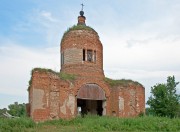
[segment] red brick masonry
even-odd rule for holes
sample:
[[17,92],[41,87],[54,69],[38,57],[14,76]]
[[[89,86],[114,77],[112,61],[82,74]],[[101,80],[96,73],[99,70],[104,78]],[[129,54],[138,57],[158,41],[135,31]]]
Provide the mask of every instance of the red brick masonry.
[[[61,66],[60,73],[55,73],[50,70],[34,69],[32,73],[29,90],[29,103],[27,106],[29,115],[33,120],[37,121],[41,121],[60,118],[67,119],[76,117],[78,114],[77,107],[77,95],[82,86],[86,86],[86,84],[95,84],[93,86],[98,86],[100,92],[102,91],[101,96],[104,92],[105,96],[105,100],[100,100],[101,103],[102,115],[122,117],[132,117],[136,116],[145,111],[145,91],[144,87],[140,84],[135,82],[126,80],[122,83],[118,83],[114,85],[111,85],[111,80],[113,83],[113,80],[108,79],[109,81],[105,78],[103,68],[103,47],[98,35],[93,29],[81,27],[76,26],[77,29],[69,30],[63,37],[61,43]],[[90,99],[86,100],[87,104],[93,115],[96,111],[96,108],[98,104],[96,100]],[[64,79],[58,75],[60,74],[68,75],[71,74],[76,77],[73,79],[68,78]],[[91,55],[92,61],[88,61],[89,51]],[[88,92],[86,95],[88,96]],[[82,97],[78,97],[80,99]]]

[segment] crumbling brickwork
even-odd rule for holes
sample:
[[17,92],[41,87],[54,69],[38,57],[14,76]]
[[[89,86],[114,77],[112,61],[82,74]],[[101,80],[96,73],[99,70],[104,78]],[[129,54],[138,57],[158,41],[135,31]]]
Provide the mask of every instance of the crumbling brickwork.
[[[119,82],[115,81],[117,85],[111,85],[115,82],[112,80],[105,78],[103,68],[103,47],[98,35],[96,31],[89,27],[85,26],[85,17],[79,16],[78,19],[82,21],[76,26],[68,30],[64,35],[61,42],[61,68],[59,73],[53,71],[49,69],[45,69],[37,68],[33,69],[29,89],[29,96],[28,113],[33,120],[37,121],[41,121],[61,118],[66,119],[73,118],[77,116],[79,111],[78,110],[80,107],[82,115],[87,113],[100,115],[101,116],[110,115],[108,116],[127,117],[132,117],[136,116],[145,110],[145,90],[143,86],[139,83],[128,80]],[[86,92],[86,98],[82,97],[82,93],[78,96],[78,92],[83,89],[84,92]],[[96,94],[96,97],[91,95]],[[98,94],[97,91],[102,92]]]
[[[61,55],[63,52],[64,56],[64,63],[65,64],[61,65],[61,71],[63,72],[85,76],[91,76],[104,77],[103,66],[103,54],[102,45],[99,39],[99,37],[97,33],[95,31],[91,30],[74,30],[67,33],[63,38],[61,44]],[[83,61],[83,48],[85,51],[89,50],[96,51],[96,61],[94,62]],[[85,58],[87,58],[87,54],[85,54]]]
[[73,118],[77,116],[77,100],[76,96],[81,87],[85,84],[96,84],[104,90],[106,98],[105,103],[102,107],[104,110],[103,116],[104,115],[123,117],[133,117],[138,115],[142,112],[144,112],[145,106],[144,87],[139,84],[132,83],[128,83],[125,85],[110,86],[104,79],[95,78],[77,77],[73,81],[67,80],[62,80],[59,76],[54,73],[47,71],[39,71],[38,69],[33,71],[32,78],[32,84],[29,90],[30,113],[30,116],[36,121],[41,121],[45,120],[62,118],[65,119]]
[[111,99],[113,103],[111,105],[112,111],[111,109],[113,115],[120,117],[132,117],[137,116],[141,113],[144,113],[145,111],[145,92],[143,86],[139,84],[131,83],[129,83],[125,85],[121,85],[113,86],[111,89]]

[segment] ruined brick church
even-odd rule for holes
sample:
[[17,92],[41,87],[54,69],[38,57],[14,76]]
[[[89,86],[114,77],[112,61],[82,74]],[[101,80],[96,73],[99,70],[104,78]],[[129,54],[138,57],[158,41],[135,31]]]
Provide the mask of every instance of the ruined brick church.
[[32,74],[28,89],[29,95],[29,102],[27,105],[27,110],[30,117],[35,121],[40,121],[63,118],[64,119],[70,119],[82,114],[84,115],[88,114],[93,115],[105,116],[128,117],[132,117],[136,116],[145,111],[145,89],[140,83],[129,80],[121,79],[123,80],[113,80],[105,77],[103,69],[103,47],[97,32],[93,29],[85,24],[86,17],[84,16],[84,12],[80,10],[80,15],[78,18],[78,24],[70,28],[65,32],[63,36],[60,44],[61,62],[61,68],[59,73],[53,71],[49,69],[36,68],[32,70]]

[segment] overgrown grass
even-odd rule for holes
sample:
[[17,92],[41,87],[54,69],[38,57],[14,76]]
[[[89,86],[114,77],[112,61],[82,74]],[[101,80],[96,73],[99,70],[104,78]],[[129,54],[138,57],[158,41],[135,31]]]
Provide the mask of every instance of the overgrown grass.
[[143,86],[143,85],[136,81],[123,79],[119,80],[114,80],[106,77],[104,80],[106,81],[104,82],[107,82],[110,86],[114,87],[113,86],[123,85],[124,86],[128,86],[130,84],[140,85]]
[[59,73],[52,70],[53,69],[41,68],[35,68],[33,69],[32,69],[31,73],[35,72],[33,71],[44,72],[50,72],[56,74],[57,74]]
[[68,80],[72,81],[76,79],[76,75],[72,74],[69,74],[61,72],[60,74],[59,72],[59,77],[63,80]]
[[79,30],[83,30],[94,31],[98,36],[98,34],[92,27],[84,25],[73,25],[73,26],[69,28],[64,32],[61,42],[62,42],[64,38],[70,31]]
[[12,119],[0,119],[0,131],[19,131],[17,132],[24,131],[54,131],[52,132],[62,131],[66,132],[68,131],[89,132],[107,132],[112,131],[110,132],[115,132],[122,131],[120,132],[129,131],[133,132],[152,131],[169,131],[171,132],[180,131],[180,118],[176,118],[172,119],[163,117],[158,117],[148,116],[133,118],[125,118],[107,117],[91,116],[87,116],[84,118],[78,117],[74,119],[70,120],[61,120],[63,119],[58,120],[48,121],[41,123],[36,124],[31,120],[26,118]]
[[73,25],[72,27],[68,28],[66,32],[64,33],[70,32],[68,31],[79,30],[87,30],[96,32],[92,27],[84,25]]
[[56,72],[50,69],[42,68],[34,68],[31,72],[31,77],[29,81],[29,83],[28,90],[29,90],[32,83],[32,76],[33,72],[37,71],[41,73],[51,73],[57,75],[60,79],[65,80],[74,81],[76,79],[76,75],[72,74],[69,74],[61,72]]
[[37,123],[33,122],[30,118],[14,118],[10,119],[4,118],[0,118],[0,132],[23,132],[29,129],[35,128],[36,124]]

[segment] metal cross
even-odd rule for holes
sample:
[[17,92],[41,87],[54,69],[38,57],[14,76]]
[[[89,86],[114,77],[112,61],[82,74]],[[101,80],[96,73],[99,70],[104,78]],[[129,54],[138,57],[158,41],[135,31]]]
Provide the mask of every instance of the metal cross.
[[85,6],[83,3],[81,4],[82,8],[81,10],[83,11],[83,7]]

